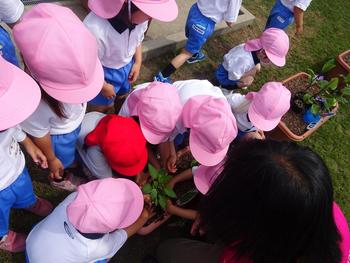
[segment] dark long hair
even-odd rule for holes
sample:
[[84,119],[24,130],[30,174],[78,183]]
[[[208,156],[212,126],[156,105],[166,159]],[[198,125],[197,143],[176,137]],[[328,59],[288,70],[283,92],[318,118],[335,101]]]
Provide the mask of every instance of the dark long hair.
[[332,184],[328,169],[321,158],[309,148],[298,146],[296,143],[254,140],[231,147],[223,171],[203,200],[200,211],[203,224],[208,230],[216,234],[218,238],[232,248],[238,257],[248,257],[255,263],[338,263],[341,259],[341,252],[338,246],[340,236],[333,218],[333,191]]
[[42,98],[48,105],[51,109],[58,117],[63,118],[67,118],[67,117],[64,111],[64,108],[61,102],[52,97],[45,92],[45,90],[40,87],[41,88]]

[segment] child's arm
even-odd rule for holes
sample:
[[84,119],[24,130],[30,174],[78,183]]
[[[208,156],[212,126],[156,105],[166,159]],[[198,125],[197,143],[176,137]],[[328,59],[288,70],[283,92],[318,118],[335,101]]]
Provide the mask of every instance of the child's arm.
[[169,172],[174,173],[177,171],[176,164],[177,160],[177,156],[175,146],[173,141],[169,141],[170,153],[170,154],[167,161],[167,165],[166,165]]
[[130,72],[129,77],[129,81],[130,83],[134,83],[138,78],[139,76],[142,63],[142,44],[140,44],[136,49],[136,51],[134,57],[134,63]]
[[303,26],[304,12],[303,10],[296,6],[294,6],[294,16],[296,27],[296,34],[299,35],[303,32]]
[[102,95],[108,99],[114,99],[112,98],[116,97],[116,93],[115,92],[114,87],[113,85],[108,83],[105,80],[101,91]]
[[33,142],[27,135],[24,140],[19,143],[22,144],[26,151],[32,158],[35,163],[40,165],[41,167],[45,169],[48,168],[48,163],[46,157],[42,152]]
[[175,205],[168,199],[167,205],[168,204],[167,208],[167,212],[173,215],[175,215],[186,219],[193,220],[193,221],[197,218],[198,214],[199,213],[195,210],[191,209],[186,209],[179,207]]
[[145,202],[146,202],[142,212],[140,216],[136,221],[135,223],[124,229],[127,232],[128,238],[137,233],[138,230],[142,228],[149,218],[151,214],[151,205],[147,203],[151,200],[147,201],[147,197],[145,195]]
[[192,172],[192,168],[188,169],[175,176],[168,182],[167,186],[171,188],[175,188],[174,187],[177,183],[189,180],[193,177]]
[[51,142],[51,138],[49,133],[46,134],[46,135],[40,138],[34,137],[32,137],[32,140],[37,147],[43,152],[47,159],[48,163],[48,167],[50,171],[50,176],[51,178],[62,179],[63,171],[64,171],[64,167],[61,162],[56,156],[52,148]]

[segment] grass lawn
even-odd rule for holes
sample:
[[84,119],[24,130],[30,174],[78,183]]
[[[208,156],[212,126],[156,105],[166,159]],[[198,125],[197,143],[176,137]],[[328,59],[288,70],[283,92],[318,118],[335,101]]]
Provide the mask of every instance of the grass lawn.
[[[350,1],[342,0],[320,0],[313,1],[305,16],[305,23],[304,36],[300,38],[294,38],[294,26],[287,31],[291,38],[291,49],[288,56],[287,64],[283,69],[274,68],[264,69],[258,76],[252,89],[258,89],[263,83],[273,80],[282,80],[295,73],[305,70],[310,67],[317,70],[327,60],[350,48]],[[332,174],[336,200],[342,208],[350,222],[350,106],[341,106],[337,116],[329,121],[313,135],[302,143],[315,149],[325,160]],[[207,60],[201,63],[193,65],[186,65],[174,75],[173,80],[179,80],[195,78],[206,79],[212,79],[214,70],[221,61],[223,56],[230,48],[251,38],[258,36],[265,24],[268,13],[273,4],[274,0],[245,0],[244,4],[257,18],[256,22],[251,26],[229,34],[211,39],[204,48],[208,56]],[[144,255],[152,253],[160,240],[188,233],[188,223],[178,219],[172,219],[167,226],[159,229],[150,235],[145,237],[136,236],[130,239],[127,243],[110,262],[124,262],[133,263],[140,262]],[[52,189],[48,184],[45,174],[28,162],[37,195],[45,197],[57,205],[66,196],[66,192]],[[11,217],[11,227],[17,231],[29,232],[33,225],[41,219],[23,211],[13,211]],[[161,68],[166,65],[175,54],[168,54],[144,63],[142,68],[140,82],[150,81],[155,73]],[[23,254],[12,255],[8,253],[0,252],[0,262],[24,262]]]

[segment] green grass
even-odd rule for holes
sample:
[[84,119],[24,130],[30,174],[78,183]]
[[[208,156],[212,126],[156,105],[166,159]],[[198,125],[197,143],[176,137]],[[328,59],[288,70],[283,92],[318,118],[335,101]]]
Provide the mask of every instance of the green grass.
[[[258,76],[252,89],[258,89],[263,83],[273,80],[282,80],[295,73],[305,70],[310,67],[316,70],[320,69],[321,65],[330,58],[334,58],[341,52],[350,48],[350,1],[344,0],[319,0],[313,1],[305,16],[305,31],[302,38],[293,37],[294,27],[289,28],[288,33],[291,37],[291,49],[288,56],[287,64],[283,69],[275,68],[264,69]],[[320,128],[316,133],[302,143],[315,149],[324,159],[330,169],[334,184],[335,198],[345,213],[346,217],[350,220],[350,106],[342,106],[337,115]],[[194,78],[207,79],[213,79],[213,73],[216,67],[222,60],[223,55],[232,47],[247,40],[258,36],[265,24],[268,13],[274,2],[273,0],[245,0],[244,5],[258,18],[254,24],[241,30],[211,39],[204,48],[208,56],[207,60],[201,63],[192,65],[186,65],[175,74],[174,80],[180,80]],[[147,237],[132,237],[111,262],[140,262],[144,255],[153,252],[158,242],[162,239],[172,236],[180,235],[178,228],[173,226],[179,223],[175,221],[168,227],[159,229]],[[48,184],[45,173],[35,168],[29,161],[28,163],[37,195],[45,197],[57,205],[68,193],[52,189]],[[23,211],[13,211],[11,217],[11,227],[17,231],[27,232],[41,219]],[[167,54],[147,62],[143,65],[140,82],[150,81],[155,73],[169,62],[175,54]],[[8,253],[0,252],[0,262],[24,262],[23,254],[12,255]],[[187,233],[187,228],[182,227],[182,233]]]

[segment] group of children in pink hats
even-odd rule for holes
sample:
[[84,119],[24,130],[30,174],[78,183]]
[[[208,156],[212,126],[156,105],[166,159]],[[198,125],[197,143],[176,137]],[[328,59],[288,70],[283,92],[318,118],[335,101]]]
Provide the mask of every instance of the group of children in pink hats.
[[[142,42],[151,18],[166,22],[174,20],[179,12],[175,0],[89,0],[88,6],[91,10],[83,22],[68,8],[52,4],[38,4],[22,16],[23,4],[15,0],[1,0],[7,8],[6,18],[0,8],[0,20],[9,23],[19,22],[13,28],[14,40],[23,58],[24,70],[20,69],[10,40],[0,60],[0,244],[0,249],[12,252],[26,251],[26,262],[105,262],[115,254],[128,239],[144,225],[151,213],[150,198],[143,196],[139,186],[147,180],[144,171],[148,162],[158,169],[162,167],[172,173],[176,172],[178,139],[189,133],[189,149],[199,165],[174,177],[169,184],[172,188],[176,183],[193,177],[196,187],[204,195],[221,172],[230,145],[234,140],[264,139],[264,132],[274,129],[289,108],[291,93],[279,82],[268,82],[258,91],[243,95],[232,91],[251,85],[261,66],[271,63],[279,67],[284,66],[289,47],[288,37],[282,29],[269,28],[258,38],[237,46],[228,52],[215,74],[219,88],[206,80],[187,80],[171,83],[170,75],[186,61],[193,63],[205,58],[200,49],[213,32],[216,23],[225,20],[230,27],[236,21],[241,4],[241,0],[200,0],[192,6],[186,24],[187,43],[185,49],[162,71],[155,77],[155,81],[138,85],[130,92],[131,86],[138,78],[142,62]],[[36,164],[50,171],[50,182],[52,186],[75,192],[71,194],[55,208],[47,201],[35,195],[19,142]],[[47,217],[35,226],[28,236],[9,230],[10,208],[22,208],[38,215]],[[183,211],[169,202],[168,212],[192,219],[196,218],[196,211]],[[108,113],[118,96],[125,96],[125,100],[117,115]],[[78,162],[87,176],[86,179],[73,175]],[[86,114],[87,104],[93,110]],[[160,158],[154,152],[155,145]]]

